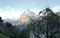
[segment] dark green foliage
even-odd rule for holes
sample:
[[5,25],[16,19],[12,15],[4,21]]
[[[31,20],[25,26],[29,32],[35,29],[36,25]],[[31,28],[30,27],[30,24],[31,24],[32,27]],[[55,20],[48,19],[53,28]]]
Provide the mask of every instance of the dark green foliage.
[[12,24],[7,22],[8,23],[3,23],[3,21],[0,16],[0,33],[7,36],[6,38],[8,37],[13,38],[29,38],[29,32],[27,28],[23,30],[16,29],[14,25],[13,27]]
[[3,21],[1,17],[0,18],[0,26],[3,26]]
[[12,24],[7,22],[8,23],[5,23],[6,28],[12,28]]
[[29,30],[27,29],[25,29],[21,31],[20,38],[29,38]]
[[1,34],[0,34],[0,38],[11,38],[5,35]]
[[[60,38],[57,36],[60,36],[59,34],[60,32],[59,28],[60,30],[60,23],[59,25],[60,21],[59,22],[60,17],[59,19],[60,16],[59,16],[53,12],[50,8],[47,8],[42,11],[46,11],[43,13],[44,15],[42,18],[44,19],[40,20],[39,17],[36,21],[32,21],[30,24],[30,26],[33,31],[34,35],[39,37],[40,34],[42,34],[47,38]],[[39,14],[42,13],[41,11]]]
[[42,12],[41,10],[39,13],[39,16]]

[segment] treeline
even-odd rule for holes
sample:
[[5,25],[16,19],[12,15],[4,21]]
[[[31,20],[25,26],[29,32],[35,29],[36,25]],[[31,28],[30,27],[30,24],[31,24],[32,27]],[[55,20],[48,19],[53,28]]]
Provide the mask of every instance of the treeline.
[[22,30],[16,29],[16,27],[14,26],[11,25],[13,24],[6,22],[8,23],[3,23],[3,21],[1,17],[0,18],[0,34],[3,34],[9,37],[10,38],[29,38],[29,30],[27,28]]

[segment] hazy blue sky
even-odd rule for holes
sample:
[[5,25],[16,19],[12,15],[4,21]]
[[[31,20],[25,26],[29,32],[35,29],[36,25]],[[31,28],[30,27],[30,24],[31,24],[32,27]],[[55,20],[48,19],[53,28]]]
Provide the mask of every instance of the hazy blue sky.
[[4,18],[18,18],[20,15],[24,10],[29,9],[34,12],[36,13],[34,14],[38,14],[39,11],[47,7],[51,7],[49,8],[54,9],[55,12],[57,10],[55,9],[60,10],[60,0],[0,0],[0,16],[2,16]]

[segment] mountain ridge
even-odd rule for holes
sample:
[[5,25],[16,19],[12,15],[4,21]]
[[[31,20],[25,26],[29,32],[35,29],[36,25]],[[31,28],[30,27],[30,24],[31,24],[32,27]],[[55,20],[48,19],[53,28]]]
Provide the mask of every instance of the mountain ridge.
[[36,20],[37,19],[37,15],[34,15],[36,14],[28,9],[26,10],[22,13],[18,19],[19,20],[16,20],[12,21],[12,25],[24,25],[22,24],[26,25],[33,20]]

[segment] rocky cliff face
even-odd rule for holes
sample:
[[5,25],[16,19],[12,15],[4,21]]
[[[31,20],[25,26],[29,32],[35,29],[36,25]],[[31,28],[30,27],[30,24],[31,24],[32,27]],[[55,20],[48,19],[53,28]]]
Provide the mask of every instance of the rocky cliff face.
[[24,11],[19,18],[18,21],[15,21],[11,24],[16,25],[23,25],[24,24],[25,25],[32,21],[32,20],[36,20],[37,18],[37,16],[33,13],[35,12],[33,12],[28,9]]

